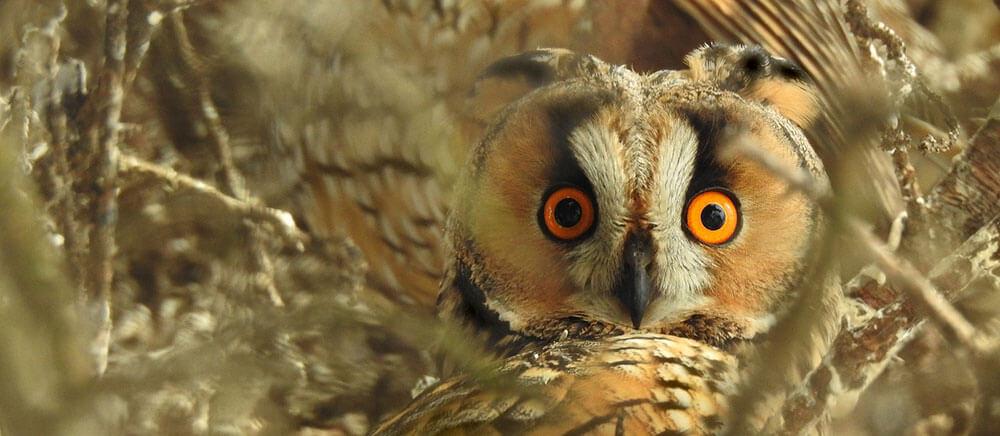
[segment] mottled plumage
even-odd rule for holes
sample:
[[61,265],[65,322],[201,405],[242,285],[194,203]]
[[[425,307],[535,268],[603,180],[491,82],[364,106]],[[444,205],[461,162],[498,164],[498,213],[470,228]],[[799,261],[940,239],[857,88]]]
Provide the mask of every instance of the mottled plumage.
[[[319,234],[349,235],[369,261],[368,286],[390,300],[416,310],[432,308],[445,263],[443,229],[453,183],[468,150],[469,139],[478,136],[480,121],[465,111],[466,97],[478,73],[498,56],[515,53],[542,45],[569,45],[582,14],[581,3],[538,0],[440,2],[387,0],[383,2],[344,1],[336,6],[317,9],[308,2],[301,2],[301,8],[327,12],[308,19],[320,31],[327,31],[329,21],[353,20],[343,34],[311,38],[322,46],[307,48],[307,55],[337,53],[312,65],[287,67],[270,61],[261,67],[264,71],[291,69],[309,75],[302,92],[279,91],[278,99],[310,95],[308,104],[323,115],[298,118],[282,113],[283,118],[293,118],[299,128],[278,132],[282,143],[290,146],[305,195],[306,222]],[[303,26],[290,22],[281,30],[293,33]],[[262,44],[274,36],[261,35]],[[284,53],[275,55],[291,63]],[[307,89],[308,81],[320,82]],[[274,13],[281,16],[283,5]]]
[[375,434],[435,434],[439,433],[488,435],[497,434],[706,434],[721,430],[727,409],[726,398],[736,391],[735,359],[730,355],[696,341],[654,334],[631,334],[598,341],[565,340],[527,350],[509,359],[502,371],[520,385],[516,388],[487,390],[468,378],[456,378],[434,386],[417,398],[407,411],[382,424]]
[[[822,223],[817,207],[770,170],[727,150],[736,145],[770,157],[790,171],[801,171],[820,185],[827,183],[822,166],[800,129],[815,117],[814,91],[805,74],[794,65],[754,47],[712,45],[688,55],[689,69],[642,74],[565,50],[538,50],[503,59],[486,70],[477,86],[474,104],[492,117],[492,124],[471,152],[457,186],[446,233],[451,251],[439,302],[441,315],[488,333],[493,347],[508,358],[505,367],[519,382],[505,391],[461,377],[440,383],[387,423],[376,433],[498,432],[577,433],[713,433],[725,425],[725,397],[735,392],[736,348],[768,331],[796,288]],[[694,198],[711,191],[735,201],[724,219],[740,219],[724,242],[701,239],[686,216]],[[567,238],[552,233],[547,198],[567,187],[579,191],[579,208],[593,207],[593,227]]]
[[[515,366],[531,350],[580,343],[605,346],[602,341],[628,334],[663,334],[666,342],[689,338],[738,356],[767,338],[784,338],[773,328],[787,313],[822,223],[815,206],[788,188],[781,177],[728,151],[730,145],[776,158],[780,164],[825,186],[824,158],[839,188],[858,194],[886,216],[894,216],[901,204],[889,160],[875,147],[876,129],[856,129],[857,119],[886,120],[890,114],[881,98],[858,103],[855,96],[893,94],[883,100],[909,98],[903,92],[855,92],[860,82],[880,91],[921,90],[891,82],[894,65],[878,65],[859,35],[852,34],[845,3],[837,0],[804,1],[607,1],[381,1],[351,35],[367,44],[367,29],[390,29],[375,50],[348,52],[331,61],[344,105],[323,109],[331,119],[305,123],[301,137],[281,138],[300,154],[307,220],[312,229],[346,234],[354,240],[370,263],[369,285],[407,309],[428,310],[437,290],[439,314],[488,334],[493,348]],[[793,315],[812,318],[802,344],[785,344],[802,360],[780,370],[792,382],[816,365],[838,323],[838,290],[821,286]],[[697,241],[685,222],[693,196],[716,187],[735,195],[741,219],[731,240],[717,246]],[[557,241],[547,229],[546,197],[569,185],[593,201],[593,224],[578,241]],[[476,389],[474,379],[445,381],[392,420],[397,431],[433,428],[436,403],[426,395],[450,395],[449,389]],[[706,39],[759,44],[764,48],[712,45],[687,56],[687,70],[652,72],[682,63],[676,53]],[[636,67],[635,71],[564,50],[538,50],[490,61],[540,46],[569,47]],[[866,156],[856,164],[845,157],[857,150]],[[671,349],[650,338],[649,351]],[[460,394],[448,407],[462,411]],[[656,384],[650,377],[635,386]]]

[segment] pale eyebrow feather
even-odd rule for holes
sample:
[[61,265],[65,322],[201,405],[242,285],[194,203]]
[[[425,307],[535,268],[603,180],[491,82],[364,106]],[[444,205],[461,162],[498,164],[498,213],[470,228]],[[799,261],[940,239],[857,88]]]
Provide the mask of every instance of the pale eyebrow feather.
[[627,215],[626,192],[627,178],[620,150],[622,146],[617,134],[608,128],[606,119],[599,116],[573,130],[568,139],[571,150],[582,171],[589,180],[593,189],[598,213],[597,227],[593,235],[587,240],[582,242],[570,252],[570,275],[575,283],[584,289],[610,290],[617,277],[625,231],[623,218]]
[[696,131],[684,118],[672,117],[669,123],[670,129],[658,144],[661,154],[654,182],[649,214],[655,225],[651,233],[657,247],[655,260],[658,273],[653,279],[662,293],[652,304],[647,314],[648,322],[653,322],[704,304],[706,298],[701,292],[710,281],[708,266],[712,264],[707,254],[689,240],[684,232],[682,222],[683,211],[687,201],[688,190],[695,173],[699,141]]

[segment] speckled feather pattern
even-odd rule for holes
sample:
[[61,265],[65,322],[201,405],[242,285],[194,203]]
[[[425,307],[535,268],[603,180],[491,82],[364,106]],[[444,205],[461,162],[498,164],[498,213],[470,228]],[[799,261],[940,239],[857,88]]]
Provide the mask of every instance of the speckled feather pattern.
[[736,392],[736,362],[734,357],[713,347],[688,339],[656,334],[629,334],[598,341],[566,340],[523,351],[506,362],[503,372],[515,380],[512,386],[502,385],[492,390],[482,387],[468,378],[451,379],[434,386],[422,394],[404,411],[375,430],[374,434],[385,435],[412,434],[536,434],[540,435],[575,434],[708,434],[719,432],[725,424],[727,409],[726,397]]

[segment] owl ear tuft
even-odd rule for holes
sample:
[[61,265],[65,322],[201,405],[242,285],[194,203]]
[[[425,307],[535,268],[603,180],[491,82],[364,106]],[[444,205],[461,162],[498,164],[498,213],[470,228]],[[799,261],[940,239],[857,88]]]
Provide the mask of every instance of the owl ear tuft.
[[735,92],[747,99],[774,107],[776,111],[803,128],[810,126],[818,114],[820,106],[818,90],[807,73],[797,65],[785,59],[774,57],[758,46],[747,46],[715,44],[700,48],[687,56],[685,61],[689,68],[689,74],[694,81],[708,81],[722,89]]
[[577,54],[569,50],[549,48],[530,51],[500,59],[485,69],[476,80],[469,100],[470,111],[477,119],[484,121],[492,118],[505,106],[535,89],[557,81],[578,76],[586,64],[597,62],[594,58]]

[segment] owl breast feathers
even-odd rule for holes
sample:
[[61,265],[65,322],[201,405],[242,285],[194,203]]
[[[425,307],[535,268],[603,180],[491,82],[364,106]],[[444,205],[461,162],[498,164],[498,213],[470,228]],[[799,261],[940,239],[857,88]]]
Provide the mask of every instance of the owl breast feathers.
[[785,169],[827,184],[822,165],[801,130],[817,114],[813,88],[800,69],[755,47],[713,45],[699,49],[685,58],[690,69],[643,74],[563,50],[537,50],[498,61],[480,77],[471,108],[489,126],[473,149],[456,186],[445,235],[450,251],[438,302],[441,315],[486,333],[496,351],[508,358],[504,372],[514,378],[513,388],[479,385],[470,378],[451,379],[431,388],[400,414],[385,423],[377,434],[467,432],[570,434],[712,433],[725,425],[725,397],[733,393],[735,358],[723,351],[754,340],[772,325],[801,279],[823,221],[815,204],[789,187],[785,178],[734,150],[760,154]]
[[489,435],[494,434],[706,434],[721,430],[726,409],[726,397],[735,391],[735,362],[733,357],[714,348],[689,339],[650,334],[632,334],[599,341],[569,340],[551,343],[538,350],[527,350],[507,360],[504,371],[514,386],[504,388],[501,380],[493,390],[485,390],[468,378],[453,379],[434,386],[417,398],[405,412],[382,424],[375,434],[435,434],[439,433]]

